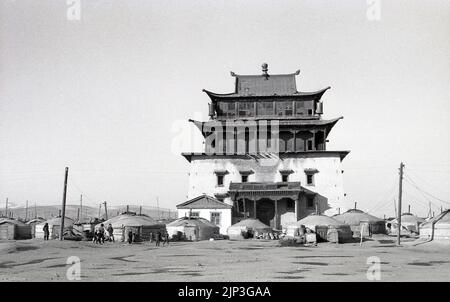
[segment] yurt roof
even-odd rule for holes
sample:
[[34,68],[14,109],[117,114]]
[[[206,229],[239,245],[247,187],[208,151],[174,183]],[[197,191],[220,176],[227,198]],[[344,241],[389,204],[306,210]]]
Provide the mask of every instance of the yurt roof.
[[312,214],[300,220],[295,223],[297,225],[305,225],[305,226],[310,228],[314,226],[321,225],[327,225],[327,226],[331,225],[335,226],[344,225],[342,222],[330,217],[320,214]]
[[219,227],[211,223],[205,219],[200,218],[188,217],[182,217],[168,224],[167,223],[167,227],[191,226],[196,226],[200,228],[204,228],[209,227],[219,228]]
[[35,218],[33,219],[32,219],[25,223],[28,224],[36,223],[40,223],[46,220],[42,218]]
[[[57,216],[59,217],[54,217],[40,223],[42,224],[47,223],[50,225],[61,225],[61,216]],[[68,217],[65,217],[64,221],[64,225],[67,226],[69,226],[73,225],[74,221],[74,220]]]
[[432,227],[431,226],[434,221],[435,222],[434,226],[445,225],[450,225],[450,210],[446,210],[430,220],[422,224],[422,228]]
[[100,226],[102,223],[106,228],[110,223],[114,229],[115,228],[125,226],[125,227],[129,226],[131,227],[144,226],[161,225],[157,221],[147,216],[141,215],[134,215],[122,214],[124,215],[119,215],[96,225],[96,227]]
[[271,229],[271,227],[261,222],[260,220],[252,218],[249,218],[242,220],[235,224],[230,227],[238,226],[242,226],[254,229]]
[[18,220],[6,218],[2,219],[0,219],[0,224],[4,224],[9,223],[7,224],[12,224],[20,226],[25,226],[26,224]]
[[351,209],[346,212],[339,215],[335,215],[331,218],[333,218],[346,224],[353,225],[359,225],[362,221],[375,223],[376,222],[384,222],[383,220],[360,210],[355,209]]
[[[418,222],[420,223],[425,222],[425,219],[419,217],[409,213],[403,213],[401,217],[401,223],[410,223],[414,224]],[[391,222],[396,223],[397,223],[397,219],[395,219]]]

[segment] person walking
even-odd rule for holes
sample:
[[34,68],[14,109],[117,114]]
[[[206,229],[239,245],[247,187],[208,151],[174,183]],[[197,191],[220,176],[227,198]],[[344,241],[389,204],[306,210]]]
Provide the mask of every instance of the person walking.
[[160,246],[161,236],[161,234],[159,230],[156,234],[156,238],[155,239],[156,245],[157,247]]
[[168,247],[169,243],[169,235],[167,231],[166,230],[164,237],[163,245],[164,247],[166,243]]
[[131,229],[130,229],[128,233],[128,243],[131,244],[132,244],[133,240],[133,233]]
[[49,240],[49,227],[48,223],[45,223],[44,227],[43,228],[44,236],[44,240]]
[[104,236],[105,232],[104,224],[102,223],[99,228],[97,233],[98,235],[98,240],[100,244],[103,244],[105,240]]
[[113,231],[114,231],[111,222],[108,226],[107,231],[109,236],[109,240],[113,242],[115,242],[115,237],[114,239]]

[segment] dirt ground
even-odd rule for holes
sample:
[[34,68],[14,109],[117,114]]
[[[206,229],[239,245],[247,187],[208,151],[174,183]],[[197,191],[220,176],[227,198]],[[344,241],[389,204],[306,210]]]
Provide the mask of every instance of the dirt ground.
[[339,244],[322,243],[316,246],[281,247],[277,241],[254,240],[236,241],[221,240],[194,242],[171,242],[169,247],[156,247],[148,242],[140,244],[110,243],[103,245],[96,245],[90,242],[26,240],[18,241],[0,241],[0,281],[67,281],[66,273],[70,265],[65,264],[69,256],[77,256],[81,261],[81,281],[273,281],[368,281],[367,272],[371,264],[367,263],[368,257],[377,256],[380,261],[381,281],[450,281],[450,245],[433,242],[413,247],[411,239],[405,241],[401,247],[395,246],[395,238],[386,236],[376,236],[360,244],[356,243]]

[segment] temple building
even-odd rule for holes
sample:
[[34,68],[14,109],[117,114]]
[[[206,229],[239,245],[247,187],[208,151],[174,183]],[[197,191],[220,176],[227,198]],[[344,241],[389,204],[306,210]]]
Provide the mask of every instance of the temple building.
[[219,225],[222,233],[232,224],[249,217],[257,218],[273,228],[280,229],[286,224],[297,221],[314,212],[330,215],[337,213],[337,208],[344,209],[343,171],[340,164],[350,151],[331,151],[326,148],[328,137],[333,127],[342,117],[327,120],[322,119],[323,109],[322,97],[329,87],[313,92],[301,92],[297,90],[296,77],[301,71],[289,74],[268,74],[268,64],[263,64],[261,75],[240,75],[230,72],[235,79],[235,89],[233,93],[221,94],[203,90],[210,99],[208,121],[191,121],[198,127],[205,139],[204,153],[182,153],[190,163],[188,201],[178,205],[179,217],[187,215],[200,216]]

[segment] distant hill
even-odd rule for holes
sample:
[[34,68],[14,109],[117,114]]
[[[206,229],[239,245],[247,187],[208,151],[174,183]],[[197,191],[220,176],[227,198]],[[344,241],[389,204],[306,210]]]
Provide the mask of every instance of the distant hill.
[[[30,206],[28,209],[28,219],[36,217],[35,216],[47,219],[58,215],[61,208],[61,205],[50,205],[46,206],[36,206],[38,207]],[[176,218],[178,211],[165,208],[159,208],[146,206],[142,206],[141,213],[149,216],[155,219],[159,219]],[[94,218],[99,216],[99,208],[96,208],[88,206],[83,206],[82,211],[82,217]],[[114,217],[127,210],[127,206],[107,206],[108,214],[108,218]],[[8,208],[8,212],[11,212],[14,218],[18,218],[25,219],[26,213],[25,207],[15,207],[13,208]],[[78,214],[79,205],[66,205],[66,217],[76,219]],[[137,205],[129,205],[128,209],[129,211],[139,213],[141,207]],[[105,218],[105,210],[103,205],[100,212],[100,218]],[[0,208],[0,216],[5,215],[6,217],[5,208]]]

